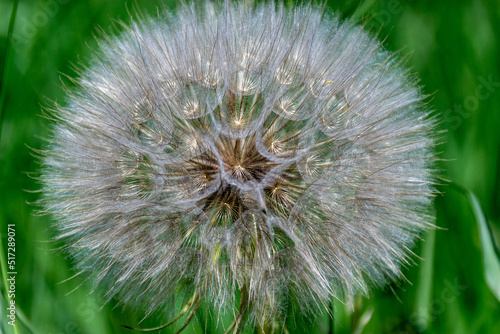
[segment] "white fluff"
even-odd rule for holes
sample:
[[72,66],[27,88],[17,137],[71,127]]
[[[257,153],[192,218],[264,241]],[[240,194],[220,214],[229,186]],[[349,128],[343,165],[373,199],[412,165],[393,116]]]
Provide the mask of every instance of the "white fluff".
[[240,326],[238,318],[248,315],[252,321],[262,324],[283,320],[289,298],[298,298],[305,312],[334,297],[345,300],[357,293],[367,293],[369,285],[382,285],[401,276],[400,267],[408,262],[409,247],[422,230],[431,226],[432,219],[428,214],[432,195],[435,128],[415,80],[381,44],[360,27],[307,5],[289,9],[281,4],[262,4],[250,9],[242,4],[226,2],[220,5],[184,4],[174,13],[137,22],[118,36],[105,38],[92,64],[80,72],[77,88],[68,90],[67,105],[54,108],[55,122],[49,148],[43,158],[42,177],[45,209],[55,217],[61,238],[67,241],[68,251],[80,269],[125,304],[143,305],[148,313],[163,310],[180,287],[193,297],[187,309],[194,313],[202,298],[223,313],[232,305],[240,303],[234,326],[235,332]]

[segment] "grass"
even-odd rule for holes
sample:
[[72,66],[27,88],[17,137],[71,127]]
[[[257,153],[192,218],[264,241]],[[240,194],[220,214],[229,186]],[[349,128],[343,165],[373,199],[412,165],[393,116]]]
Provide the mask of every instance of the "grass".
[[[307,327],[310,333],[500,333],[500,265],[495,240],[500,240],[500,73],[500,5],[494,0],[458,1],[368,1],[327,1],[330,8],[363,21],[384,36],[387,49],[413,53],[408,63],[419,75],[425,92],[431,94],[429,101],[442,120],[443,144],[439,147],[444,181],[435,202],[438,230],[429,232],[414,251],[424,259],[415,258],[416,264],[403,270],[408,279],[373,292],[370,297],[355,299],[356,310],[348,309],[334,302],[335,320],[323,315],[317,319],[297,318],[289,332],[303,333]],[[29,147],[43,148],[42,138],[48,134],[46,121],[38,116],[49,99],[64,103],[59,73],[74,75],[70,65],[91,55],[87,45],[96,45],[92,36],[98,25],[110,33],[113,19],[128,20],[126,1],[20,1],[10,46],[6,47],[13,1],[0,0],[0,66],[6,65],[2,78],[1,103],[2,107],[0,154],[0,221],[2,267],[6,267],[7,224],[16,224],[16,286],[17,326],[15,330],[6,322],[7,299],[5,276],[7,269],[2,268],[2,294],[0,300],[0,333],[38,333],[42,334],[79,333],[133,333],[120,325],[154,327],[161,323],[162,319],[148,319],[142,323],[134,310],[114,306],[114,300],[102,307],[98,293],[90,294],[91,287],[78,278],[65,281],[74,274],[71,261],[56,250],[59,245],[50,242],[54,232],[50,227],[50,217],[34,215],[35,208],[27,204],[38,199],[38,194],[24,190],[37,190],[36,182],[26,174],[37,170],[38,166]],[[216,333],[217,324],[208,313],[200,313],[184,333],[201,333],[202,324]],[[152,13],[158,1],[141,1],[141,8]],[[173,9],[175,1],[166,1],[165,5]],[[169,329],[161,333],[174,333]]]

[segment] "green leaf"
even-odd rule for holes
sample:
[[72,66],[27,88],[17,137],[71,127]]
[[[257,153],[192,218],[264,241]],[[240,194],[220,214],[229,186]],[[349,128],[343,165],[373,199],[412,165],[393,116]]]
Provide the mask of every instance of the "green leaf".
[[500,258],[498,255],[498,249],[493,236],[492,232],[483,212],[479,201],[475,194],[468,190],[467,195],[473,209],[478,225],[482,248],[485,279],[490,289],[500,302]]

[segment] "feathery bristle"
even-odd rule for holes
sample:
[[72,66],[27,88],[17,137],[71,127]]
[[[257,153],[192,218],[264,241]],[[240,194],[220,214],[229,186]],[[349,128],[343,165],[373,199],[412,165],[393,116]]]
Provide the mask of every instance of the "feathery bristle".
[[80,72],[79,87],[68,91],[67,106],[56,107],[52,140],[43,161],[42,179],[44,192],[43,205],[55,217],[60,233],[78,266],[123,303],[144,306],[149,313],[164,309],[178,287],[194,295],[184,311],[192,316],[202,298],[222,312],[237,304],[241,305],[233,326],[236,332],[245,316],[260,325],[282,319],[288,297],[298,295],[305,312],[334,298],[345,299],[357,293],[366,293],[370,285],[382,285],[401,276],[401,266],[407,263],[412,241],[433,222],[428,212],[433,192],[434,122],[422,100],[420,89],[396,59],[362,28],[306,5],[291,9],[281,4],[263,4],[252,7],[227,1],[218,6],[208,2],[202,6],[184,4],[174,13],[165,12],[163,17],[139,21],[118,36],[100,40],[100,50],[90,67]]

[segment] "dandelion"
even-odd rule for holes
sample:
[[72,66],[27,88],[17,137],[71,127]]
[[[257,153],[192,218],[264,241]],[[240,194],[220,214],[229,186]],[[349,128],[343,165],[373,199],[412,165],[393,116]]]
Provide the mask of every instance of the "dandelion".
[[182,4],[175,13],[164,12],[156,18],[138,20],[116,37],[104,36],[90,65],[79,70],[75,88],[68,88],[66,104],[52,109],[54,123],[50,143],[42,159],[43,205],[56,219],[58,231],[79,271],[122,303],[144,307],[147,315],[167,308],[181,290],[186,302],[174,321],[186,314],[188,323],[203,301],[222,314],[236,304],[234,323],[226,330],[238,332],[246,320],[261,327],[283,321],[291,297],[299,298],[303,313],[312,311],[334,299],[347,300],[357,294],[366,294],[371,286],[381,286],[402,276],[401,267],[411,262],[410,246],[433,221],[428,213],[433,193],[434,121],[426,107],[417,82],[395,57],[362,27],[306,4],[292,9],[280,3],[250,6],[226,1],[220,4]]

